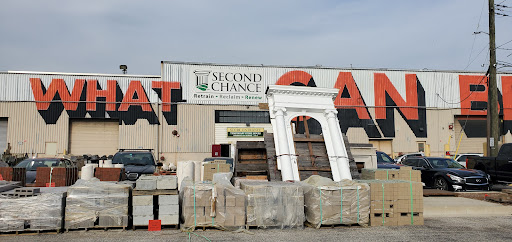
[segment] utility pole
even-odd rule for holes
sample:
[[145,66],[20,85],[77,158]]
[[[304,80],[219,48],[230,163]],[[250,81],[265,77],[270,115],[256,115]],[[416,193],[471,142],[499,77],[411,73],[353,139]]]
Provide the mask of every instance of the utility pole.
[[494,0],[488,0],[489,6],[489,29],[490,63],[489,70],[488,93],[488,103],[487,118],[490,123],[490,135],[488,135],[489,138],[487,142],[488,146],[488,155],[493,156],[497,156],[498,150],[498,143],[500,135],[499,115],[498,102],[497,84],[496,69],[496,58],[495,35],[495,9]]

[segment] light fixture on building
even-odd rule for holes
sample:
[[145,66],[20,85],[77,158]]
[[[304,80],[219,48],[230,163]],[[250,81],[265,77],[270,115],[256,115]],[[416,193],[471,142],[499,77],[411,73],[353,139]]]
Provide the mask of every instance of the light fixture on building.
[[120,65],[120,69],[124,72],[122,73],[125,74],[127,73],[127,65]]
[[177,130],[173,130],[172,132],[173,136],[180,137],[180,135],[179,135]]

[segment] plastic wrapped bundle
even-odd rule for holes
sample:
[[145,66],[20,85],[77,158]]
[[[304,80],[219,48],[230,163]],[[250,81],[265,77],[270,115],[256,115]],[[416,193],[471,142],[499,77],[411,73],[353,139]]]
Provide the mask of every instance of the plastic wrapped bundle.
[[12,198],[0,197],[0,232],[31,230],[35,231],[44,230],[59,230],[62,228],[63,194],[45,193],[37,196],[21,198]]
[[258,181],[250,180],[241,180],[240,185],[241,189],[247,194],[247,226],[256,226],[260,228],[277,228],[281,229],[288,228],[303,228],[305,219],[304,212],[304,198],[302,186],[295,183]]
[[312,226],[318,228],[323,225],[333,225],[344,224],[349,225],[353,224],[366,225],[369,223],[370,204],[370,188],[368,184],[355,182],[348,180],[343,180],[340,182],[335,182],[328,178],[318,176],[314,175],[302,182],[304,190],[305,211],[307,223]]
[[128,202],[130,194],[131,186],[111,183],[107,182],[102,182],[95,178],[90,180],[79,180],[72,186],[68,190],[68,195],[66,199],[65,228],[68,229],[86,228],[99,227],[128,227]]
[[188,179],[183,181],[180,197],[182,211],[181,216],[182,223],[181,226],[184,230],[193,230],[197,227],[215,227],[225,229],[238,229],[244,227],[246,218],[245,207],[246,197],[243,191],[232,186],[227,178],[219,177],[214,184],[209,183],[195,182]]

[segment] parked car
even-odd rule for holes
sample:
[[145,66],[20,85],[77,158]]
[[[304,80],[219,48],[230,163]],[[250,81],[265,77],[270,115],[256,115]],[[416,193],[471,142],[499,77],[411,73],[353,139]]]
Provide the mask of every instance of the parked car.
[[494,182],[505,182],[509,183],[512,182],[512,143],[508,143],[502,145],[496,157],[468,157],[467,162],[467,167],[474,169],[481,170],[489,174]]
[[120,149],[113,157],[112,164],[123,164],[126,174],[127,179],[134,181],[138,179],[142,174],[153,174],[156,170],[156,166],[162,166],[162,163],[157,163],[155,160],[151,149]]
[[465,153],[463,154],[458,154],[455,158],[454,160],[465,167],[467,167],[467,158],[470,157],[474,156],[478,157],[482,157],[484,155],[480,153]]
[[430,157],[410,157],[402,162],[404,165],[411,166],[416,170],[420,170],[422,182],[425,183],[425,187],[436,188],[442,190],[490,190],[490,176],[483,171],[467,169],[452,159],[448,158]]
[[419,157],[424,156],[424,153],[422,152],[418,152],[416,153],[411,153],[402,155],[396,158],[395,159],[395,160],[397,164],[401,164],[403,161],[404,160],[408,157]]
[[70,160],[62,158],[29,158],[22,161],[15,166],[15,168],[26,168],[26,183],[34,183],[36,179],[36,172],[38,167],[64,167],[68,168],[75,167],[75,166]]
[[395,161],[385,153],[380,151],[376,151],[377,161],[377,168],[386,169],[400,169],[401,165],[402,166],[404,165],[398,164]]

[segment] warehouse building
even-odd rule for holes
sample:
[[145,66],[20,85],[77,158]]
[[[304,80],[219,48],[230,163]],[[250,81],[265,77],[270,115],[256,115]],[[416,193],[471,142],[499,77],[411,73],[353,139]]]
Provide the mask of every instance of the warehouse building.
[[[5,150],[9,145],[11,153],[24,153],[41,156],[79,155],[88,154],[111,155],[121,148],[142,148],[153,149],[156,156],[173,163],[179,160],[198,160],[212,155],[212,145],[218,145],[220,155],[234,157],[236,141],[263,141],[263,131],[272,132],[265,94],[268,85],[296,85],[339,89],[339,94],[334,101],[338,114],[341,130],[347,135],[350,142],[361,143],[372,143],[377,149],[393,155],[422,151],[430,155],[444,156],[447,151],[452,153],[483,152],[486,139],[487,78],[484,73],[440,71],[374,70],[309,67],[298,67],[206,64],[202,63],[162,62],[161,76],[114,75],[103,74],[12,72],[0,73],[0,82],[3,87],[0,91],[0,149]],[[512,142],[510,131],[512,127],[512,73],[499,73],[498,80],[503,135],[500,142]],[[295,126],[296,132],[320,133],[321,129],[315,120],[307,117],[298,117]]]

